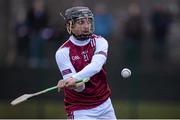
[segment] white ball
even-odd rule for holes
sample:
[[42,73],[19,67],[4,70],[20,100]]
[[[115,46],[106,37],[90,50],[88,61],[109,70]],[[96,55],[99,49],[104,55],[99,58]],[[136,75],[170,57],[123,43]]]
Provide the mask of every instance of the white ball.
[[121,72],[121,76],[124,78],[127,78],[131,76],[131,72],[128,68],[124,68]]

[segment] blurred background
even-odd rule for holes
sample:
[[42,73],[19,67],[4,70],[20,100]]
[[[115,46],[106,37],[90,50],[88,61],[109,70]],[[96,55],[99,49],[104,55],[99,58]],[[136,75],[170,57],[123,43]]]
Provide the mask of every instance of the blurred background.
[[[0,119],[11,118],[66,118],[63,105],[63,93],[57,93],[57,91],[53,91],[43,95],[36,97],[16,106],[10,106],[11,100],[23,94],[36,92],[52,86],[56,85],[58,80],[62,78],[55,61],[55,53],[61,44],[69,38],[65,26],[65,22],[60,15],[60,12],[64,13],[67,8],[79,5],[88,6],[94,12],[95,20],[95,33],[104,37],[109,41],[109,57],[106,65],[108,73],[108,79],[112,92],[112,101],[116,112],[117,118],[125,119],[130,118],[144,118],[148,119],[157,118],[180,118],[180,81],[180,32],[180,0],[104,0],[102,1],[92,0],[17,0],[0,0],[0,74],[1,84],[0,91]],[[124,79],[120,76],[120,72],[125,67],[131,69],[132,75],[129,79]]]

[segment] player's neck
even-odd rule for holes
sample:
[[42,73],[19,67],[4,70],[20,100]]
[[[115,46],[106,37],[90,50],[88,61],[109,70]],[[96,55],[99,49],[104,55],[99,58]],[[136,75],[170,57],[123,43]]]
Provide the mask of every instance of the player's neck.
[[89,43],[90,39],[84,40],[82,41],[77,39],[72,35],[73,36],[69,36],[71,37],[69,38],[72,43],[78,46],[83,46]]

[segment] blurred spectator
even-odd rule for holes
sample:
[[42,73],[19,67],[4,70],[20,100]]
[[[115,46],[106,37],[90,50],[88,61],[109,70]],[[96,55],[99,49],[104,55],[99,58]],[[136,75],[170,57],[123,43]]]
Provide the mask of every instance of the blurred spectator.
[[128,8],[128,17],[125,23],[124,30],[124,45],[123,43],[124,51],[124,63],[127,65],[136,65],[140,63],[141,57],[141,53],[142,41],[144,33],[144,25],[142,16],[141,11],[138,5],[134,3],[132,4],[130,4]]
[[30,29],[30,59],[29,64],[30,62],[30,67],[38,67],[40,65],[42,67],[46,67],[47,65],[47,59],[45,53],[45,48],[47,40],[49,37],[50,29],[47,29],[48,25],[48,16],[47,11],[45,7],[45,4],[43,0],[34,0],[32,8],[29,10],[28,17]]
[[27,19],[26,13],[24,8],[20,9],[17,13],[15,20],[15,34],[17,42],[17,55],[16,62],[19,67],[21,65],[22,66],[26,65],[29,58],[29,36],[28,36],[29,31]]
[[152,11],[151,20],[152,28],[152,32],[154,40],[154,48],[153,55],[155,62],[163,62],[167,60],[167,36],[169,32],[170,26],[172,19],[171,20],[171,15],[167,8],[163,5],[157,4],[159,5],[156,5]]
[[95,16],[94,14],[95,23],[94,23],[96,27],[95,28],[95,34],[105,37],[108,41],[108,39],[110,36],[112,32],[113,20],[113,19],[111,15],[107,10],[107,6],[104,4],[97,4],[95,7]]

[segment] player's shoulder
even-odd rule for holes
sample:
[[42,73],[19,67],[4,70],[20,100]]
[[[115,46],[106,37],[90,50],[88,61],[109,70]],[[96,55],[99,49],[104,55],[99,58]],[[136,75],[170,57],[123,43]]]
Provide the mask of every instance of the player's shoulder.
[[59,48],[56,52],[57,53],[64,53],[69,50],[69,47],[61,47],[63,48]]
[[63,47],[68,47],[70,43],[70,40],[66,40],[59,48],[60,49],[65,48]]
[[108,46],[108,42],[104,37],[93,34],[96,45],[97,46],[105,46],[103,45]]
[[69,50],[69,40],[68,40],[62,44],[58,49],[56,52],[56,55],[63,54],[67,53]]
[[61,61],[69,55],[69,48],[67,47],[62,47],[64,48],[60,48],[56,51],[55,56],[56,60]]
[[104,37],[94,34],[91,36],[91,39],[93,39],[97,42],[95,43],[107,43],[108,42]]

